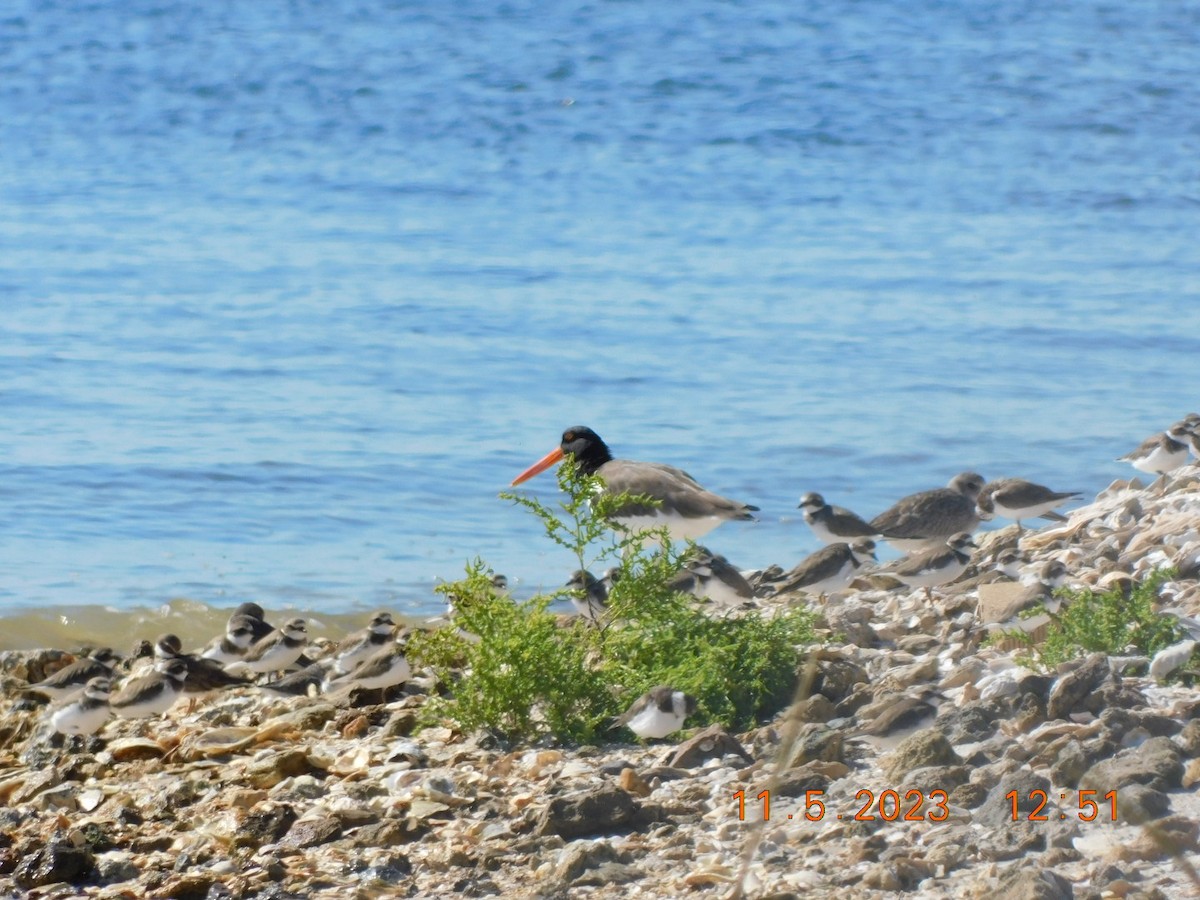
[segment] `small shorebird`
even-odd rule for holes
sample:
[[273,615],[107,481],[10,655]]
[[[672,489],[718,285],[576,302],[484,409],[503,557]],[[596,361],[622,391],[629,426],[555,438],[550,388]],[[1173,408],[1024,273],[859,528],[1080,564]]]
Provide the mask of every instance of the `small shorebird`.
[[712,552],[703,546],[696,545],[687,553],[680,571],[668,584],[672,589],[725,606],[739,606],[754,599],[753,588],[739,570],[723,556]]
[[336,674],[348,674],[360,663],[390,643],[396,627],[391,614],[385,610],[374,613],[366,627],[350,634],[340,642],[334,651],[333,669]]
[[1040,517],[1056,521],[1066,521],[1065,517],[1054,511],[1056,507],[1079,496],[1080,492],[1058,492],[1039,484],[1017,478],[1005,478],[986,483],[976,501],[980,511],[988,515],[996,515],[1015,520],[1019,531],[1021,530],[1021,519]]
[[825,544],[848,543],[860,538],[876,538],[880,534],[870,524],[853,512],[845,508],[828,504],[820,493],[809,492],[802,497],[797,507],[803,511],[803,518],[818,539]]
[[653,688],[639,698],[615,721],[615,725],[628,727],[633,733],[642,738],[664,738],[682,727],[686,718],[696,709],[696,698],[663,684]]
[[94,650],[87,656],[78,659],[41,681],[22,688],[23,692],[40,694],[60,703],[81,693],[92,678],[101,677],[109,678],[118,659],[112,648],[105,647]]
[[1014,581],[1021,578],[1021,567],[1028,562],[1027,556],[1017,548],[1010,548],[1004,550],[997,555],[993,566],[994,570]]
[[1150,437],[1129,453],[1119,457],[1118,461],[1129,462],[1134,468],[1146,473],[1160,476],[1171,472],[1183,465],[1188,459],[1194,427],[1189,425],[1187,419],[1173,424],[1165,431]]
[[890,568],[881,570],[880,574],[889,575],[909,587],[924,587],[928,597],[932,588],[943,585],[953,581],[962,575],[970,561],[971,556],[967,549],[977,547],[968,532],[961,532],[954,535],[940,548],[935,548],[901,560]]
[[352,672],[327,680],[324,685],[324,692],[336,691],[340,688],[348,689],[359,688],[369,690],[379,690],[381,694],[391,687],[402,684],[411,678],[411,669],[401,645],[393,641],[390,645],[377,650],[358,665]]
[[[1056,614],[1062,602],[1053,596],[1055,589],[1067,583],[1068,571],[1064,563],[1058,560],[1048,560],[1041,565],[1035,574],[1022,579],[1023,590],[1003,605],[990,610],[989,620],[993,623],[989,628],[1002,628],[1011,623],[1023,612],[1034,607],[1038,604],[1044,604],[1050,614]],[[1038,623],[1034,622],[1030,627],[1035,627]]]
[[168,633],[160,636],[155,643],[154,653],[157,658],[167,660],[176,659],[182,661],[186,667],[187,675],[183,687],[184,693],[194,696],[193,703],[200,698],[225,688],[246,685],[250,683],[246,678],[230,673],[219,661],[192,654],[183,654],[181,641],[176,635]]
[[870,524],[886,541],[904,552],[920,551],[938,547],[957,533],[973,531],[979,522],[976,501],[985,483],[983,477],[973,472],[963,472],[953,478],[947,487],[920,492],[906,496],[872,520]]
[[564,432],[559,446],[517,476],[512,483],[515,487],[569,456],[573,458],[582,474],[600,476],[608,492],[647,496],[658,505],[630,503],[621,508],[613,518],[617,523],[632,530],[647,529],[665,526],[672,540],[698,539],[727,520],[751,520],[757,507],[724,498],[703,488],[683,470],[664,464],[615,459],[604,441],[590,428],[575,425]]
[[171,708],[181,695],[187,674],[187,665],[180,659],[159,659],[151,673],[128,680],[110,699],[110,707],[117,716],[124,718],[141,718],[164,713]]
[[254,636],[253,641],[257,642],[275,630],[265,619],[264,609],[258,603],[250,601],[239,604],[235,609],[232,615],[241,615],[249,617],[253,622]]
[[874,541],[868,538],[860,538],[851,543],[840,542],[828,545],[808,556],[783,576],[782,582],[776,590],[777,594],[801,590],[811,594],[823,594],[843,588],[851,581],[857,572],[867,561],[876,559]]
[[608,588],[605,580],[596,578],[592,573],[586,570],[577,570],[563,587],[570,590],[569,598],[578,615],[593,621],[598,621],[607,610]]
[[285,670],[300,658],[307,643],[307,626],[304,618],[293,618],[252,645],[243,657],[240,664],[259,674],[263,674]]
[[228,665],[240,661],[255,640],[256,628],[255,620],[251,616],[235,613],[230,616],[224,635],[209,643],[201,653],[202,658],[213,660],[223,665]]
[[97,676],[88,680],[81,694],[52,713],[50,717],[50,722],[56,731],[65,735],[91,735],[101,728],[111,715],[109,703],[111,688],[111,683],[109,677]]
[[278,694],[296,696],[311,695],[320,692],[323,683],[328,677],[328,663],[317,662],[309,665],[304,668],[281,677],[275,680],[256,685],[261,689]]

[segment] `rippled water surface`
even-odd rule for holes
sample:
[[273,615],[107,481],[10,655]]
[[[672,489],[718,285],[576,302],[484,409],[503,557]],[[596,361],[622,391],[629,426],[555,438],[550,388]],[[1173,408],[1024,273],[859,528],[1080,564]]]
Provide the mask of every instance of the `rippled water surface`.
[[[1200,4],[780,2],[689,4],[583,3],[11,2],[0,17],[0,511],[0,603],[14,616],[41,607],[155,609],[174,597],[222,608],[252,598],[267,606],[346,611],[382,605],[420,616],[441,608],[431,589],[480,554],[525,592],[562,583],[572,564],[497,493],[571,424],[591,424],[620,455],[681,464],[712,489],[763,507],[759,523],[723,525],[707,542],[742,567],[793,562],[816,546],[794,509],[806,489],[868,514],[966,468],[1094,493],[1128,471],[1113,458],[1200,404],[1200,94]],[[554,480],[544,475],[529,487],[552,499]]]

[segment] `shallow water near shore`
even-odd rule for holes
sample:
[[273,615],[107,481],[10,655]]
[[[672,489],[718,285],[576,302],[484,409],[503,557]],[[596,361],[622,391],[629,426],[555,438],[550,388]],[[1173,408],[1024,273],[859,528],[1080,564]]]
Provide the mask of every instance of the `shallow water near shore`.
[[[794,506],[809,489],[870,517],[904,494],[943,484],[961,470],[1027,478],[1090,497],[1131,470],[1113,459],[1200,404],[1200,201],[1194,188],[1198,13],[1193,3],[1101,8],[1082,2],[953,9],[941,4],[730,3],[703,10],[618,4],[357,5],[353,10],[271,2],[255,4],[12,5],[0,20],[0,247],[0,385],[6,426],[0,438],[0,648],[46,639],[112,642],[155,621],[164,603],[215,631],[240,601],[354,623],[375,607],[422,618],[443,608],[433,589],[477,555],[508,576],[516,596],[561,586],[574,566],[531,518],[496,495],[571,424],[592,425],[620,456],[676,463],[715,491],[762,507],[758,523],[724,525],[705,542],[742,568],[793,563],[817,547]],[[525,487],[552,501],[555,482],[546,474]]]

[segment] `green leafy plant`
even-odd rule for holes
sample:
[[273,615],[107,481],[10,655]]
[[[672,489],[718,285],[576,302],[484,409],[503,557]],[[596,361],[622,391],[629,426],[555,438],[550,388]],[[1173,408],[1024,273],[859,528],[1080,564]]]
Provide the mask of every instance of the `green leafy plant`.
[[581,475],[568,459],[557,474],[564,498],[556,511],[525,495],[502,495],[538,517],[550,539],[569,551],[581,570],[614,564],[615,576],[603,622],[596,624],[578,617],[566,621],[550,610],[551,603],[567,594],[566,589],[519,602],[495,588],[486,565],[479,559],[469,565],[464,579],[438,588],[455,599],[455,624],[414,640],[409,652],[436,669],[450,687],[450,696],[430,705],[432,715],[452,717],[464,730],[489,729],[517,741],[549,736],[567,741],[592,741],[608,730],[608,722],[651,686],[667,683],[698,698],[697,719],[742,729],[785,706],[794,686],[801,647],[813,640],[811,612],[801,608],[771,617],[756,612],[720,617],[699,608],[695,599],[670,587],[692,547],[673,545],[663,528],[638,533],[612,525],[610,516],[628,502],[647,503],[649,498],[607,494],[599,478]]
[[1059,613],[1052,618],[1044,642],[1036,648],[1038,664],[1048,668],[1068,659],[1094,652],[1121,654],[1132,652],[1150,656],[1181,639],[1183,633],[1175,619],[1155,612],[1154,605],[1160,586],[1173,576],[1171,570],[1158,570],[1143,582],[1134,586],[1128,597],[1118,588],[1099,593],[1088,590],[1059,589],[1055,594],[1064,600]]

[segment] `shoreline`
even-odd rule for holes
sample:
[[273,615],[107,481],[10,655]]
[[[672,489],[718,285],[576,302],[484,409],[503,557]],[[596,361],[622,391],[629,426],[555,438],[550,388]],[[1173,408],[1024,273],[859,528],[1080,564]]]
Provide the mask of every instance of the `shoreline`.
[[[1200,889],[1161,841],[1173,835],[1200,869],[1200,702],[1194,689],[1115,672],[1103,655],[1084,656],[1044,673],[1017,666],[1018,653],[981,644],[977,589],[968,582],[934,594],[867,587],[837,593],[823,605],[826,641],[818,653],[819,691],[753,730],[721,738],[698,727],[650,745],[622,742],[586,747],[505,747],[487,735],[461,735],[447,722],[417,731],[417,712],[434,685],[423,672],[383,705],[358,695],[279,698],[239,687],[187,713],[178,706],[162,719],[109,722],[100,741],[79,752],[55,749],[37,735],[39,712],[18,708],[14,693],[36,652],[0,652],[0,895],[35,890],[43,897],[247,897],[448,896],[599,897],[728,896],[739,878],[744,852],[753,845],[747,897],[1026,897],[1185,897]],[[1069,558],[1073,582],[1097,586],[1117,572],[1137,578],[1200,546],[1200,469],[1193,468],[1160,485],[1116,482],[1060,524],[1021,537],[1034,559]],[[1080,819],[1080,791],[1116,792],[1117,821]],[[1194,579],[1177,582],[1170,602],[1191,616],[1200,613],[1200,588]],[[1016,534],[1013,526],[988,533],[980,555],[993,554]],[[1047,793],[1047,819],[1029,818],[1038,790]],[[797,737],[781,766],[776,756],[790,727]],[[893,816],[887,791],[896,791],[906,814]]]

